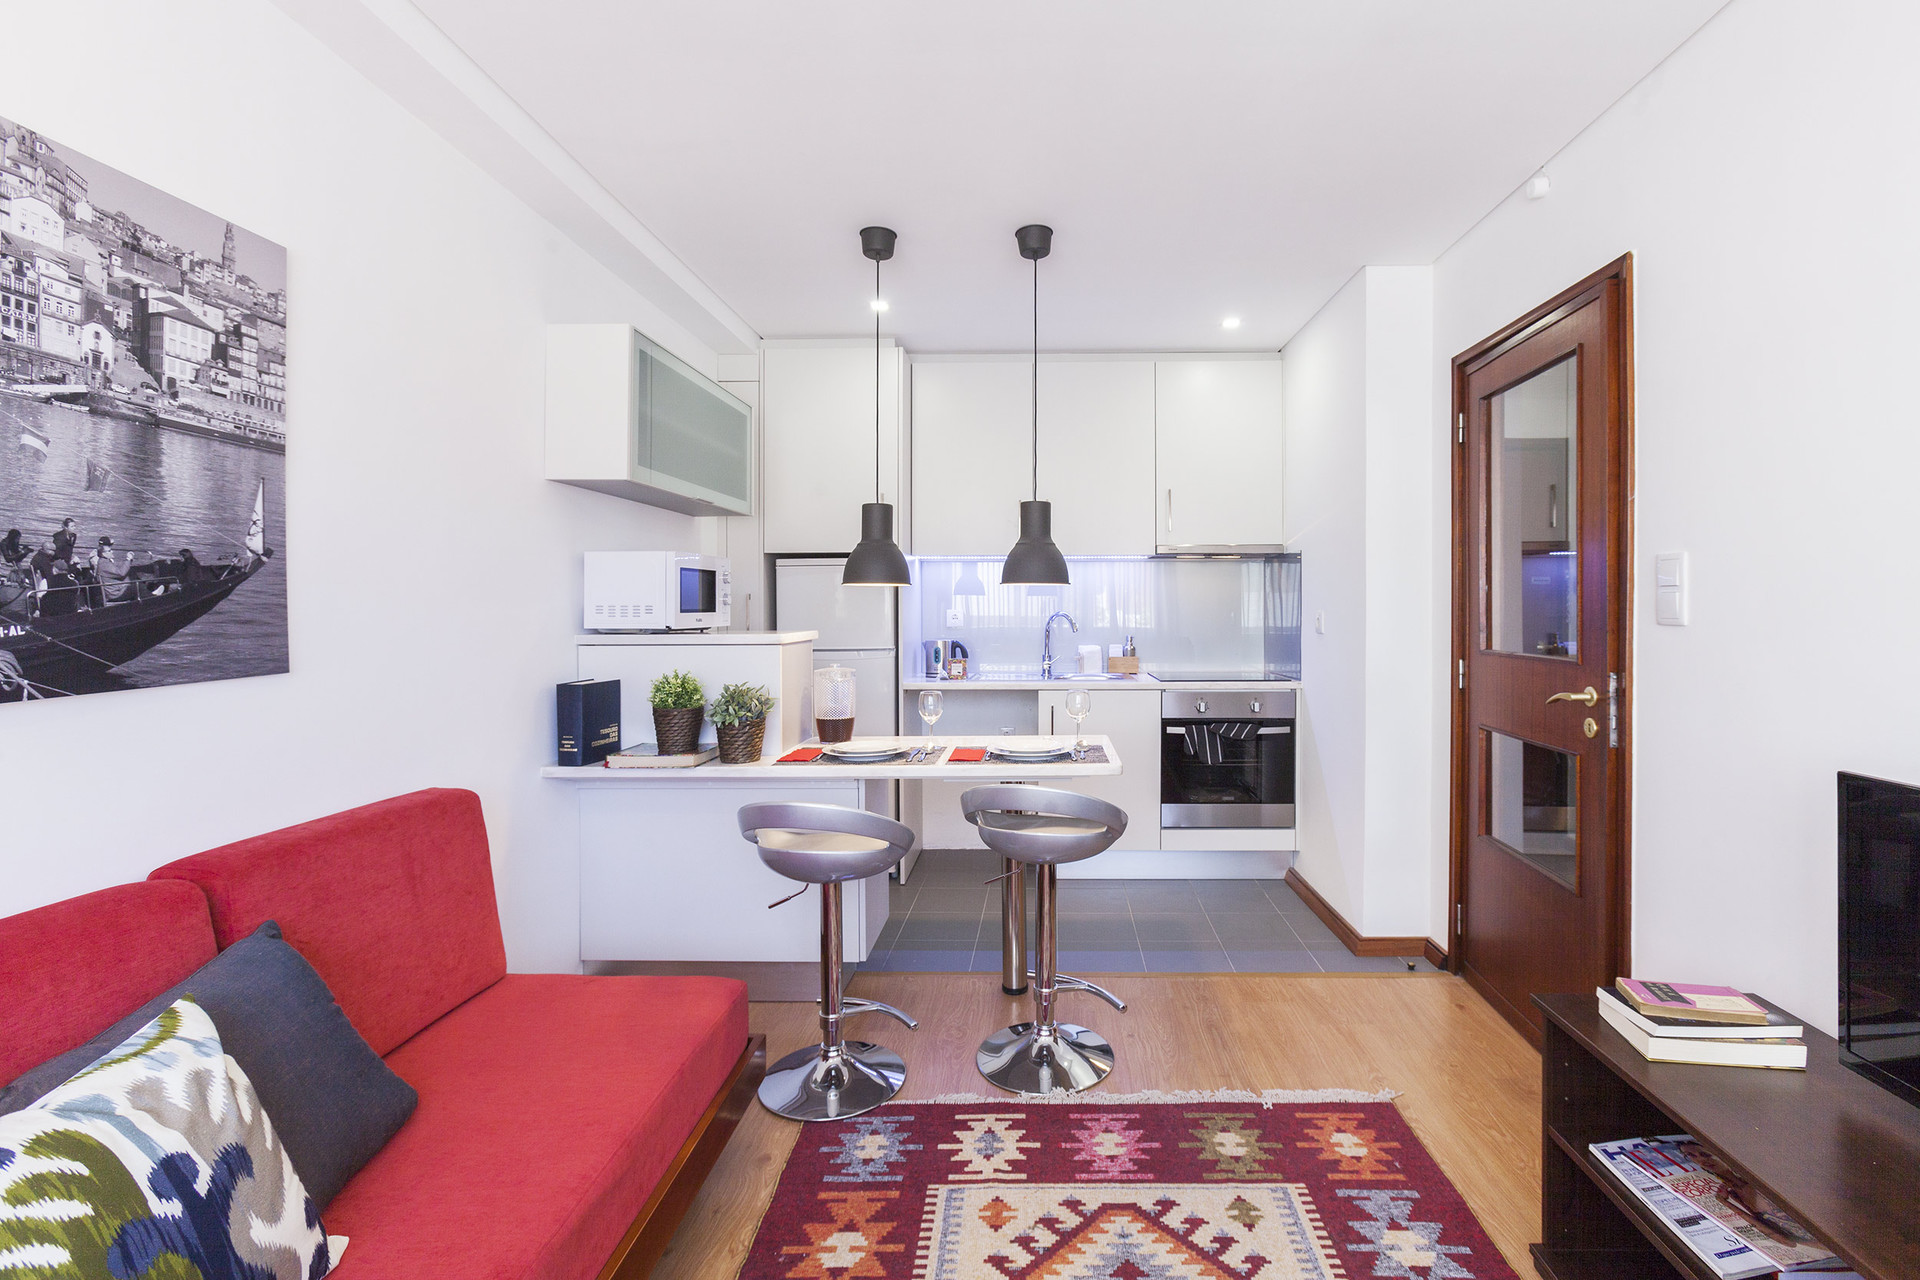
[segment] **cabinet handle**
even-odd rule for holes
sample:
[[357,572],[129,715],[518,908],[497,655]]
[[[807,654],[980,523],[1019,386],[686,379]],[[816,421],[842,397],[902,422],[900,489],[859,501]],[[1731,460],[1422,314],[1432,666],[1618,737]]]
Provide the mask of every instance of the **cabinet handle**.
[[1559,504],[1558,497],[1558,484],[1550,484],[1548,488],[1549,504],[1549,527],[1557,529],[1558,525]]
[[1171,534],[1174,527],[1174,489],[1170,486],[1167,490],[1167,532]]

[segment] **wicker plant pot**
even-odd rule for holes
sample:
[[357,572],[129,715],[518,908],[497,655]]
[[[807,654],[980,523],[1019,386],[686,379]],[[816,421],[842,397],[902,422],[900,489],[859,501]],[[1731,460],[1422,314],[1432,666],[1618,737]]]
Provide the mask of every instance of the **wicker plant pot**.
[[666,709],[655,707],[652,711],[655,726],[657,746],[660,756],[692,754],[698,750],[698,740],[704,717],[704,707],[677,709]]
[[763,749],[766,720],[762,718],[729,725],[716,725],[720,764],[750,764],[759,762]]

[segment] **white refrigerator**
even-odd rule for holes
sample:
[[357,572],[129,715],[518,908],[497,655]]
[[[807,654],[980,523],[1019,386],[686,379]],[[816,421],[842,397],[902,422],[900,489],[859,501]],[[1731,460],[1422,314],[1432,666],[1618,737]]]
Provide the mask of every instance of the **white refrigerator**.
[[[798,558],[776,560],[774,590],[775,628],[784,631],[811,630],[820,633],[813,650],[815,668],[838,665],[855,671],[855,734],[859,736],[891,736],[899,733],[900,698],[896,630],[897,589],[871,586],[841,586],[845,558]],[[897,785],[885,781],[868,783],[867,809],[897,817]],[[914,853],[903,870],[910,873]]]

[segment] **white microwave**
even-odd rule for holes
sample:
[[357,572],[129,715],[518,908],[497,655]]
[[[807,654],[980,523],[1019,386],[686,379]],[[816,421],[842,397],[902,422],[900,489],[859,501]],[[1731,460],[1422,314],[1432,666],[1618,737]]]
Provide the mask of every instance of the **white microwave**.
[[585,552],[584,563],[584,629],[591,631],[660,632],[705,630],[730,626],[731,580],[729,560],[722,557],[661,551]]

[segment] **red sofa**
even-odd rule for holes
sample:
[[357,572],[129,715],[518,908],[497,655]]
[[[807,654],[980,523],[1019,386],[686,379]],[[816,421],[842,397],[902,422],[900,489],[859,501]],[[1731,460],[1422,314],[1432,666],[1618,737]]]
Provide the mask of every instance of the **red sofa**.
[[507,974],[479,798],[464,790],[419,791],[163,865],[145,883],[118,886],[0,920],[0,1005],[9,1011],[7,1035],[0,1038],[0,1082],[85,1041],[271,918],[321,975],[355,1028],[420,1095],[416,1113],[323,1211],[328,1231],[352,1238],[336,1274],[342,1280],[461,1276],[464,1280],[645,1275],[751,1098],[764,1064],[764,1039],[748,1036],[744,984],[719,978]]

